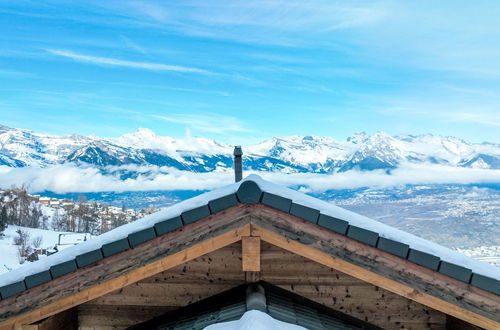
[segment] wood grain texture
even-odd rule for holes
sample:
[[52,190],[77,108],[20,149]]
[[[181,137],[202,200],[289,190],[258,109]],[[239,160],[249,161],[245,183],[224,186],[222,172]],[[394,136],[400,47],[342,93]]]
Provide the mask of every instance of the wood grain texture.
[[260,237],[242,237],[242,267],[243,271],[254,272],[260,272],[260,260],[261,256],[260,249]]
[[56,329],[73,330],[78,330],[78,314],[77,309],[73,308],[57,314],[35,323],[27,325],[23,325],[22,330],[52,330]]
[[78,306],[78,312],[79,330],[93,330],[97,329],[102,330],[113,330],[124,329],[132,325],[143,322],[150,319],[172,310],[172,308],[164,307],[138,306],[129,306],[115,305],[109,306],[86,303]]

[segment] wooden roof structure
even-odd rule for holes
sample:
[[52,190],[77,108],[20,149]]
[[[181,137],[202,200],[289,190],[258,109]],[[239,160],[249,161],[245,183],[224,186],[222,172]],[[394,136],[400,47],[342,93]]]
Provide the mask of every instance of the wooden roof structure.
[[111,320],[114,324],[87,325],[87,321],[97,315],[115,315],[118,310],[129,316],[137,314],[137,318],[120,324],[123,328],[203,299],[245,283],[263,280],[381,328],[449,328],[451,323],[455,329],[500,329],[500,281],[406,244],[380,235],[372,230],[351,224],[349,220],[334,217],[314,208],[316,204],[301,203],[280,194],[280,190],[267,190],[260,180],[251,177],[216,195],[207,195],[206,203],[191,203],[177,214],[150,222],[144,219],[142,227],[128,226],[139,230],[128,233],[126,237],[107,235],[115,238],[96,248],[90,242],[71,259],[53,258],[54,262],[45,264],[48,269],[33,266],[37,271],[0,287],[0,329],[43,329],[58,328],[59,321],[69,330],[71,324],[81,328],[120,328],[118,319]]

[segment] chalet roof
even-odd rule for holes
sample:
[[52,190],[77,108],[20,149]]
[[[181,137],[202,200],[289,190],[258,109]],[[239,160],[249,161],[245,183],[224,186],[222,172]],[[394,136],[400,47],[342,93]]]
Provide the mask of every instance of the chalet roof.
[[255,175],[251,175],[240,182],[226,186],[179,203],[159,212],[118,228],[75,246],[0,276],[0,298],[4,299],[23,291],[61,276],[115,254],[134,247],[142,243],[240,203],[245,204],[261,203],[277,209],[395,255],[425,267],[491,292],[500,295],[500,268],[478,261],[436,244],[368,218],[296,191],[268,182]]

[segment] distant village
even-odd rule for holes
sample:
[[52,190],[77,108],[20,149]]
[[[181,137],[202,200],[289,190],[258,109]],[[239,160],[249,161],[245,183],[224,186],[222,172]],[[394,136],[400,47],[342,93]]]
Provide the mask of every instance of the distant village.
[[92,235],[99,235],[121,225],[128,223],[157,211],[158,210],[153,208],[135,209],[107,205],[104,203],[93,201],[87,201],[83,195],[76,201],[69,199],[61,199],[39,195],[29,194],[24,187],[0,190],[0,210],[5,215],[7,224],[22,226],[26,227],[83,233],[88,233]]
[[[85,197],[81,196],[78,201],[29,194],[25,187],[0,190],[0,240],[9,225],[18,226],[13,237],[13,243],[16,247],[19,264],[29,261],[37,261],[40,256],[52,254],[101,234],[119,226],[141,218],[157,211],[157,209],[151,208],[139,209],[111,206],[101,202],[87,201]],[[50,230],[60,233],[57,241],[49,245],[47,240],[40,236],[33,236],[29,228]]]
[[83,200],[78,202],[68,199],[59,199],[52,197],[45,197],[38,195],[30,195],[39,203],[54,209],[62,209],[66,211],[70,211],[74,209],[76,205],[84,203],[93,208],[97,208],[97,213],[102,221],[106,223],[106,227],[112,226],[113,222],[112,221],[113,217],[119,217],[124,223],[128,223],[157,211],[157,209],[152,208],[138,209],[138,210],[129,208],[112,206],[97,202],[87,202]]

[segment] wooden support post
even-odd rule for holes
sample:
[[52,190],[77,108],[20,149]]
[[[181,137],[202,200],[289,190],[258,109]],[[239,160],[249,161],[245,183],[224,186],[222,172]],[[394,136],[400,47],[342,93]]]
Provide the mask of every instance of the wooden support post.
[[242,270],[246,272],[260,272],[260,237],[242,237]]
[[245,282],[250,283],[254,283],[260,281],[260,272],[246,271],[245,274]]

